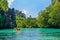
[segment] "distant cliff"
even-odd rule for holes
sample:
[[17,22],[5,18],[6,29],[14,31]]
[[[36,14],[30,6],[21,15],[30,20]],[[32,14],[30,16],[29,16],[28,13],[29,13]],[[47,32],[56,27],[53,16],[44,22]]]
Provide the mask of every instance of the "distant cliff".
[[17,16],[21,18],[26,18],[26,14],[21,11],[17,10],[14,12],[16,12],[16,16]]

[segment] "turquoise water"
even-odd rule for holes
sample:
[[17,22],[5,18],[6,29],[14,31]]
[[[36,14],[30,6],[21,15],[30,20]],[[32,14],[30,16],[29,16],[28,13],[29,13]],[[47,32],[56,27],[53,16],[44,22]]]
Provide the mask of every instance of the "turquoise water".
[[[42,28],[23,28],[19,31],[21,32],[18,32],[18,33],[13,30],[8,29],[6,30],[0,30],[0,40],[60,40],[60,29],[54,29]],[[2,35],[1,36],[1,34],[2,34]]]

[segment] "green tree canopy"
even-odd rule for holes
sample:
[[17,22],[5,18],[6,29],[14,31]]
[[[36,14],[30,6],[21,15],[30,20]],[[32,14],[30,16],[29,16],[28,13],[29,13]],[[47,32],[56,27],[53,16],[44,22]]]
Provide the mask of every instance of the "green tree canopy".
[[0,9],[7,10],[8,8],[8,4],[7,0],[0,0]]
[[38,23],[40,27],[48,27],[46,26],[50,27],[48,26],[53,27],[60,27],[60,2],[57,2],[53,5],[51,5],[41,12],[39,16],[38,17]]

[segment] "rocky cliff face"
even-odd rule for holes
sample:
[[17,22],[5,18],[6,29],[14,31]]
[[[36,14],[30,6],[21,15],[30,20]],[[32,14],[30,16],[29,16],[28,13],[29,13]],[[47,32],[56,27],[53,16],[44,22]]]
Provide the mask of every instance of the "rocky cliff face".
[[0,29],[5,29],[12,28],[16,27],[16,18],[15,11],[14,10],[16,9],[12,8],[13,9],[9,8],[8,11],[4,12],[6,11],[0,10]]
[[[6,13],[6,24],[5,22],[6,25],[5,26],[9,28],[11,27],[11,28],[16,27],[16,17],[15,13],[16,15],[15,10],[14,8],[11,9],[10,7]],[[8,26],[9,24],[9,27]]]

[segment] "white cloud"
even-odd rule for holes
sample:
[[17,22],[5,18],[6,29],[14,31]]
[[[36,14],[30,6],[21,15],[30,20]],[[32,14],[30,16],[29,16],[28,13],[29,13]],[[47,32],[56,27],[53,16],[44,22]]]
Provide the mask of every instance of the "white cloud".
[[12,3],[13,2],[15,1],[13,0],[7,0],[8,2],[8,4],[9,8]]
[[22,10],[22,14],[23,13],[27,14],[27,10]]

